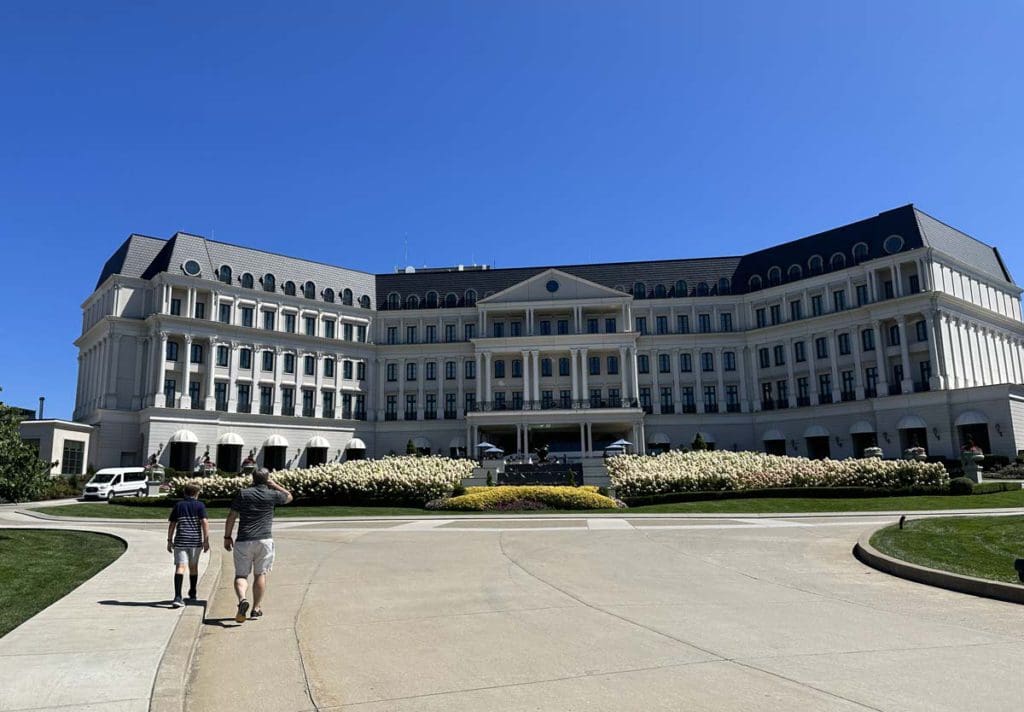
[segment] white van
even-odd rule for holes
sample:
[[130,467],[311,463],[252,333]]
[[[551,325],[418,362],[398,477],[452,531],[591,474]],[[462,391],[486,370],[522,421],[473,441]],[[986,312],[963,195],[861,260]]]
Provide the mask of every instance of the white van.
[[83,499],[102,499],[111,500],[117,496],[147,496],[147,477],[145,471],[142,467],[129,467],[127,468],[105,468],[98,471],[89,481],[86,485],[83,492]]

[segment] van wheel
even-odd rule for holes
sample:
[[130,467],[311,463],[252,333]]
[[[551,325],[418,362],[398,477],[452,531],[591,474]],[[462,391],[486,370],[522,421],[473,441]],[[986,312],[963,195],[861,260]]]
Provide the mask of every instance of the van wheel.
[[115,495],[114,491],[112,490],[108,492],[107,497],[107,501],[110,502],[114,499]]
[[141,488],[137,493],[137,497],[145,497],[147,493],[147,491],[145,488]]

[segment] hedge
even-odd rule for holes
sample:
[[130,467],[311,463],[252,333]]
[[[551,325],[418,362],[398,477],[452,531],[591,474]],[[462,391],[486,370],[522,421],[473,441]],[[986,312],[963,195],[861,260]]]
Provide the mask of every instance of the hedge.
[[624,506],[615,500],[597,493],[597,487],[545,486],[498,486],[468,488],[467,494],[438,500],[428,504],[428,508],[458,511],[484,511],[505,509],[517,505],[525,505],[517,508],[538,508],[533,505],[538,503],[552,509],[573,510],[604,509],[615,509]]

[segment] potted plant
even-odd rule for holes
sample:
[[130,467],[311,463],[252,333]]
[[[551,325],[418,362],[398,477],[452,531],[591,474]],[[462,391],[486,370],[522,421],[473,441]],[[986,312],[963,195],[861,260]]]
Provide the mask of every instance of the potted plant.
[[154,496],[159,494],[165,477],[165,472],[163,467],[159,462],[155,453],[149,457],[147,464],[144,466],[147,482],[147,495]]
[[883,456],[883,451],[878,445],[864,448],[863,455],[864,458],[876,458],[881,459]]
[[978,483],[982,482],[982,463],[985,456],[981,448],[976,445],[969,435],[961,449],[960,457],[965,476]]

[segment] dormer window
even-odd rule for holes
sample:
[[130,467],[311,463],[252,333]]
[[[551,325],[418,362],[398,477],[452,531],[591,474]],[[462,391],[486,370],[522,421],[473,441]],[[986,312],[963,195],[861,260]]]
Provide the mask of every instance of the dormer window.
[[477,299],[477,293],[474,289],[470,289],[465,291],[465,306],[475,306]]
[[869,251],[868,244],[861,242],[854,245],[852,253],[855,264],[859,264],[868,259]]
[[232,271],[231,266],[223,265],[219,268],[217,276],[219,281],[226,284],[232,284]]
[[698,283],[697,288],[697,296],[709,296],[709,287],[707,283],[702,281]]
[[273,274],[267,273],[269,274],[265,274],[262,280],[263,289],[268,292],[274,292],[276,288],[276,280]]
[[718,294],[720,295],[731,294],[731,281],[725,277],[719,279],[718,284]]
[[369,296],[364,294],[360,297],[359,302],[360,307],[364,308],[369,309],[371,305],[371,301]]
[[290,281],[286,281],[284,288],[284,293],[289,296],[296,296],[296,286],[294,282]]
[[335,303],[335,294],[334,290],[330,288],[326,288],[323,292],[323,298],[325,302],[331,303]]
[[342,302],[344,305],[351,306],[353,305],[353,293],[351,289],[345,288],[342,293]]
[[445,298],[445,307],[449,308],[453,308],[458,306],[458,296],[454,293],[448,293]]
[[635,299],[642,299],[646,298],[646,285],[642,282],[635,282],[633,288],[633,295]]
[[417,295],[409,295],[406,299],[405,309],[417,309],[419,306],[419,299]]
[[254,286],[254,280],[253,276],[249,273],[244,273],[241,277],[241,285],[243,288],[252,289]]
[[393,292],[388,295],[387,300],[387,310],[396,310],[400,309],[401,299],[399,294]]
[[308,299],[315,299],[316,291],[315,284],[311,281],[307,281],[303,286],[303,296]]
[[768,281],[770,286],[776,286],[781,284],[781,279],[782,273],[780,267],[774,266],[769,269],[768,274]]
[[684,297],[688,296],[688,283],[684,280],[677,280],[675,283],[674,292],[674,296],[679,297]]
[[753,275],[749,278],[748,287],[749,291],[755,291],[759,290],[763,288],[762,278],[758,275]]
[[823,263],[823,258],[819,255],[813,255],[808,262],[809,271],[811,275],[818,275],[822,274],[824,270]]
[[846,259],[844,254],[837,252],[830,258],[830,269],[834,271],[843,270],[846,266]]
[[787,274],[787,279],[790,281],[794,281],[798,280],[802,278],[802,268],[799,264],[794,264],[789,267]]
[[438,295],[436,291],[428,291],[426,294],[426,307],[431,309],[438,308]]
[[667,291],[664,285],[660,284],[657,284],[654,289],[654,297],[659,299],[667,297]]

